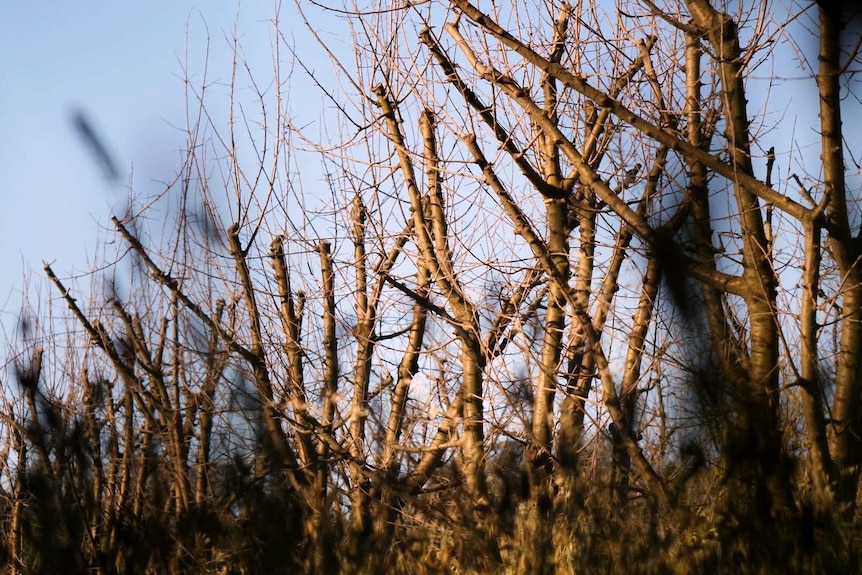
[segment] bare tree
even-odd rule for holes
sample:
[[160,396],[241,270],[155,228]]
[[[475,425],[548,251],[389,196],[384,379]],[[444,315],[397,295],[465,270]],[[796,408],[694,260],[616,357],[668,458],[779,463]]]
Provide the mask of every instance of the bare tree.
[[[211,116],[203,92],[190,92],[189,145],[179,176],[158,200],[133,202],[127,215],[113,219],[127,285],[112,284],[84,305],[49,265],[45,269],[77,326],[77,351],[57,360],[68,389],[47,392],[37,346],[18,372],[21,401],[6,400],[4,448],[13,458],[0,483],[10,510],[5,549],[18,570],[39,570],[35,546],[52,543],[43,565],[60,565],[66,555],[101,570],[304,569],[309,572],[565,572],[585,566],[620,572],[721,571],[721,557],[739,557],[756,572],[782,565],[824,570],[847,568],[856,558],[846,536],[857,514],[860,453],[860,238],[856,196],[858,152],[842,132],[842,115],[859,114],[853,78],[860,60],[851,15],[826,2],[784,13],[780,7],[688,0],[684,5],[569,3],[479,3],[458,0],[339,8],[296,6],[340,76],[339,88],[320,81],[275,25],[275,75],[264,82],[234,61],[227,120]],[[798,119],[821,134],[819,145],[786,130],[790,111],[775,109],[768,91],[780,58],[809,50],[793,41],[800,21],[821,45],[805,79],[819,95],[819,114],[799,109]],[[334,111],[318,139],[289,114],[279,51],[287,49]],[[311,10],[338,13],[353,33],[347,56],[321,40]],[[172,232],[156,241],[146,219],[163,205],[175,208]],[[59,513],[57,533],[22,528],[41,513]],[[240,82],[249,85],[259,107],[255,115],[237,101]],[[816,145],[822,157],[815,170],[807,147]],[[50,503],[27,507],[44,492],[54,493]]]

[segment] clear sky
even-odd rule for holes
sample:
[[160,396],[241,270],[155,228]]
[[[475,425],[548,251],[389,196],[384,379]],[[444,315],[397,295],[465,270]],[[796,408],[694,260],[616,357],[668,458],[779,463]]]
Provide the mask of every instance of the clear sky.
[[[2,0],[0,6],[0,175],[0,323],[8,338],[16,321],[27,276],[31,275],[33,286],[41,282],[43,260],[52,263],[57,273],[66,276],[87,272],[94,258],[100,226],[106,226],[112,213],[122,211],[130,181],[138,194],[152,193],[177,172],[185,138],[180,128],[185,123],[183,74],[187,37],[192,74],[202,72],[209,35],[210,79],[228,74],[231,52],[228,40],[237,24],[239,37],[252,65],[270,71],[273,2],[252,2],[238,7],[238,0],[150,0],[146,2],[120,2],[104,0]],[[101,167],[74,128],[75,111],[82,111],[115,157],[120,176],[115,183],[108,182]],[[298,28],[292,2],[282,8],[282,30]]]
[[[122,2],[103,0],[0,0],[0,175],[0,328],[8,338],[16,321],[28,273],[34,286],[42,282],[42,260],[50,262],[61,277],[87,273],[96,257],[99,226],[106,226],[112,213],[121,213],[130,181],[138,195],[152,194],[177,173],[184,141],[181,127],[185,124],[183,65],[188,50],[193,78],[201,73],[209,35],[210,80],[229,73],[231,50],[228,40],[237,24],[240,41],[252,67],[270,71],[273,1],[248,2],[239,7],[238,0],[151,0],[147,2]],[[790,140],[816,144],[817,136],[806,124],[796,124],[792,106],[810,108],[806,114],[815,119],[816,93],[801,93],[813,85],[789,56],[782,70],[762,69],[754,75],[761,78],[784,77],[772,82],[773,90],[752,93],[751,113],[758,113],[758,99],[770,97],[770,107],[787,116],[767,118],[782,129],[769,134],[763,141],[776,146],[782,178],[795,167],[787,153]],[[114,155],[121,176],[111,184],[73,126],[74,111],[82,110]],[[312,66],[326,67],[323,54],[307,39],[292,2],[285,2],[281,12],[281,30],[295,39]],[[301,82],[290,89],[293,107],[308,97],[308,109],[321,110],[321,96],[312,85],[304,95]],[[326,30],[320,15],[316,10],[315,25]]]

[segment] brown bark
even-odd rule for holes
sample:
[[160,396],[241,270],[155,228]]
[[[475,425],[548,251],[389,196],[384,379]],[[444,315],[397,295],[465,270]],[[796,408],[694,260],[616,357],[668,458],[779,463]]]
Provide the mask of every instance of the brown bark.
[[437,165],[433,121],[430,113],[422,114],[419,127],[425,142],[423,156],[427,164],[430,212],[426,219],[424,198],[419,190],[412,159],[408,153],[393,107],[383,87],[377,86],[374,91],[387,123],[388,133],[399,156],[399,165],[409,193],[416,242],[432,272],[432,276],[448,301],[454,316],[456,336],[460,339],[462,379],[460,394],[463,400],[464,431],[462,438],[462,449],[464,456],[465,485],[478,510],[486,509],[488,503],[484,472],[484,444],[482,393],[484,357],[479,336],[478,318],[475,309],[466,298],[455,276],[448,246],[448,234]]
[[748,448],[745,465],[754,467],[758,483],[756,500],[762,503],[762,512],[777,517],[793,509],[794,504],[789,480],[781,468],[783,456],[779,409],[779,338],[776,314],[776,292],[777,280],[769,257],[770,251],[755,185],[749,183],[753,178],[742,58],[735,22],[728,16],[714,10],[707,0],[687,0],[694,24],[705,34],[717,56],[717,67],[722,89],[726,134],[734,173],[730,178],[733,187],[743,248],[743,280],[747,288],[743,298],[747,306],[750,329],[749,354],[743,387],[735,392],[743,441],[755,443]]
[[[859,238],[852,236],[847,205],[841,108],[841,72],[840,55],[841,12],[839,3],[820,2],[818,6],[820,24],[819,65],[816,78],[819,94],[821,154],[825,187],[824,196],[828,204],[826,219],[829,246],[842,278],[842,310],[838,358],[835,375],[835,387],[829,431],[829,445],[837,470],[835,490],[836,501],[847,517],[852,517],[855,511],[862,458],[862,414],[859,409],[862,369],[862,269],[860,258]],[[812,431],[817,436],[816,426]]]

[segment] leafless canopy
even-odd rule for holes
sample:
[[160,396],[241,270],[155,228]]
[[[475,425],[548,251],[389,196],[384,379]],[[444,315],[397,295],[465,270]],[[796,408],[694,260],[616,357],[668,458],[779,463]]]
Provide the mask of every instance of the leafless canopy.
[[[238,564],[242,573],[297,568],[310,572],[565,572],[599,564],[603,570],[652,572],[713,572],[723,556],[741,556],[756,572],[790,560],[800,569],[848,566],[862,459],[862,247],[859,143],[841,129],[859,119],[859,16],[826,1],[810,6],[736,2],[486,2],[434,1],[331,6],[311,2],[290,7],[334,72],[317,71],[274,18],[274,76],[256,75],[236,50],[225,118],[214,115],[207,80],[189,84],[188,148],[179,175],[160,198],[135,198],[125,216],[113,218],[118,256],[106,270],[115,279],[85,303],[49,265],[44,269],[70,313],[68,348],[52,324],[25,336],[18,373],[20,393],[8,396],[4,415],[6,552],[15,569],[27,571],[69,560],[104,571],[220,570]],[[789,99],[798,87],[818,96],[817,111]],[[829,537],[830,547],[817,555],[806,544]],[[750,542],[766,537],[775,549],[760,550]]]

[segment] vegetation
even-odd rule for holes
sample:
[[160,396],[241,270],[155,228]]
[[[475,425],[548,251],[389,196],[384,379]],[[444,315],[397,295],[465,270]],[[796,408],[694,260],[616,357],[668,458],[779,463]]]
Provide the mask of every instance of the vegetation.
[[[256,78],[236,51],[226,117],[219,117],[208,78],[189,83],[188,145],[177,177],[158,198],[133,198],[106,245],[117,249],[92,271],[94,292],[88,299],[46,265],[57,299],[23,317],[3,406],[0,547],[8,572],[395,573],[829,573],[859,571],[859,488],[862,457],[862,248],[859,145],[841,121],[859,115],[859,17],[829,2],[787,7],[741,2],[508,3],[430,0],[334,11],[352,32],[347,58],[317,32],[338,73],[338,84],[319,82],[274,25],[275,69],[272,81]],[[331,114],[322,126],[300,128],[289,103],[320,96]],[[818,94],[818,110],[786,105],[780,84]],[[798,77],[784,84],[776,69],[795,52]],[[256,113],[239,100],[250,91],[258,101]],[[281,70],[289,51],[294,78]],[[297,7],[313,32],[314,16]]]

